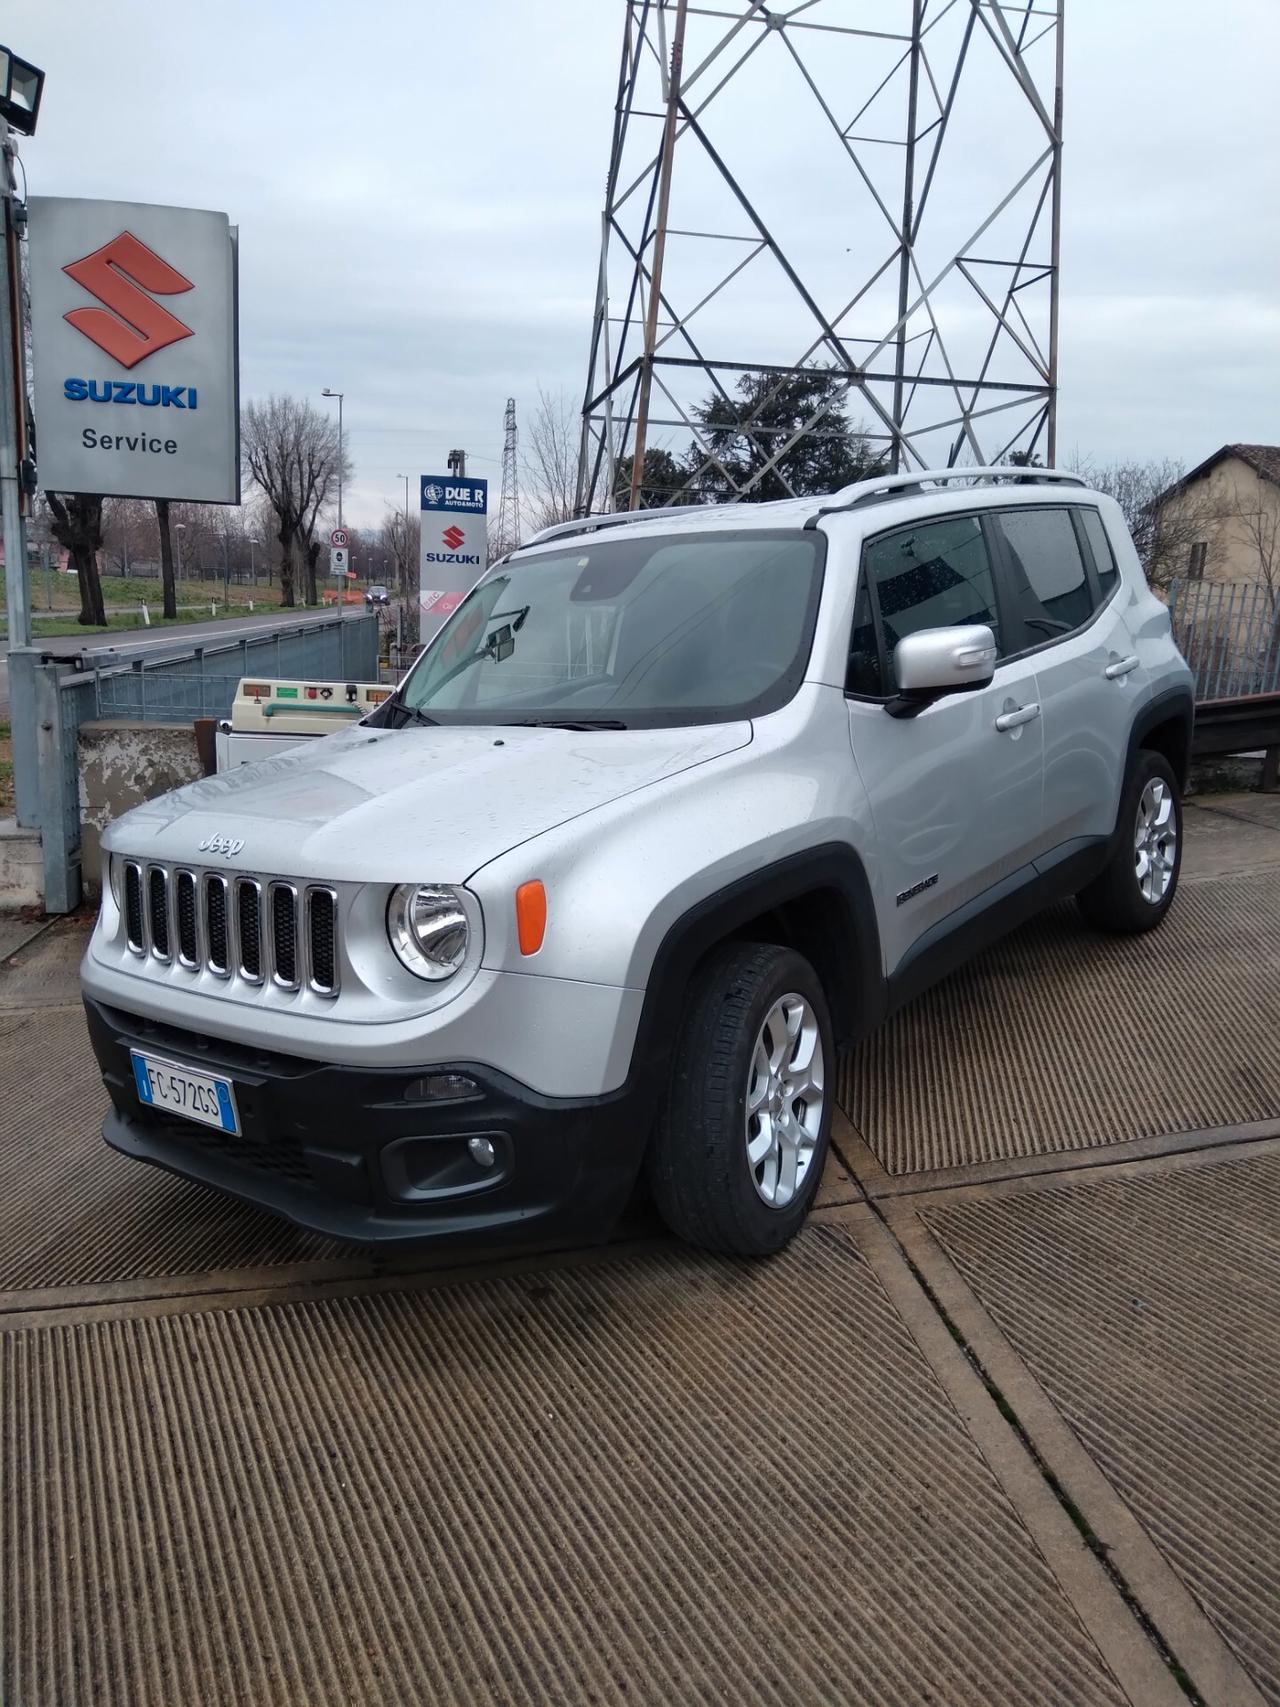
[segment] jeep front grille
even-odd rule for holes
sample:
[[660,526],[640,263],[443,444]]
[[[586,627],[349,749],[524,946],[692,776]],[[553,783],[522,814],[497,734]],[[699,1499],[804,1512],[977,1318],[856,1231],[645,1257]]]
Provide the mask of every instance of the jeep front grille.
[[236,885],[239,956],[239,972],[242,977],[253,983],[261,983],[263,979],[263,964],[261,934],[261,888],[255,879],[237,879]]
[[154,863],[123,862],[125,934],[130,951],[141,958],[163,962],[191,972],[206,970],[219,977],[293,992],[305,988],[327,997],[337,996],[339,986],[339,917],[336,891],[325,885],[296,885],[278,880],[265,884],[255,877],[177,869]]
[[297,919],[298,893],[290,884],[273,883],[270,892],[270,916],[274,981],[283,988],[293,990],[299,988],[298,963],[299,935]]
[[125,917],[127,941],[131,950],[139,955],[145,952],[146,944],[142,875],[138,864],[128,864],[125,868]]

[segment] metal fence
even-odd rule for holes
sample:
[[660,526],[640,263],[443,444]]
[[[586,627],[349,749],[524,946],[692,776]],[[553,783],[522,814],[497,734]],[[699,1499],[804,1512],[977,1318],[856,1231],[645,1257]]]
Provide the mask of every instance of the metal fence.
[[245,676],[369,682],[378,680],[378,626],[376,613],[314,622],[208,645],[194,644],[164,659],[133,658],[101,663],[91,670],[70,671],[65,660],[36,665],[37,738],[46,912],[67,912],[78,904],[80,824],[78,734],[81,723],[94,720],[186,722],[200,716],[227,717],[239,680]]
[[1195,675],[1196,700],[1203,702],[1280,692],[1280,599],[1266,585],[1176,581],[1170,586],[1169,607],[1175,640]]

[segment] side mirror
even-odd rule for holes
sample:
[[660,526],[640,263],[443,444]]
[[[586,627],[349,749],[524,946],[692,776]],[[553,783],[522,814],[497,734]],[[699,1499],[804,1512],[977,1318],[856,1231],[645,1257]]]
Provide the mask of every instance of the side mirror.
[[888,702],[886,708],[895,717],[911,717],[942,695],[981,688],[993,679],[998,648],[991,627],[980,624],[922,630],[901,640],[895,649],[894,662],[899,691],[896,697]]

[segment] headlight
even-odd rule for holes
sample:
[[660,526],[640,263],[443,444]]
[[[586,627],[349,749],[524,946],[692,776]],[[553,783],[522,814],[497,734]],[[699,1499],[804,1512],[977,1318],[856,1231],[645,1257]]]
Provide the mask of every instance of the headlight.
[[433,981],[443,981],[455,975],[466,959],[471,933],[469,921],[460,896],[455,889],[442,885],[408,885],[397,886],[390,898],[387,915],[387,928],[391,945],[403,965],[416,976]]
[[123,863],[119,856],[110,852],[107,857],[109,888],[117,909],[122,910],[123,906],[122,885]]

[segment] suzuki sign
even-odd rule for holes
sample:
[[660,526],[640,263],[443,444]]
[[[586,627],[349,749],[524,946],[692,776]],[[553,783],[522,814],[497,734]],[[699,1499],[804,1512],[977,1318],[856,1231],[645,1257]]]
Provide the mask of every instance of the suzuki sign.
[[240,497],[236,233],[224,214],[179,207],[33,196],[28,205],[37,467],[39,484],[54,491],[234,503]]
[[487,481],[450,476],[421,476],[420,639],[425,642],[461,602],[487,566]]

